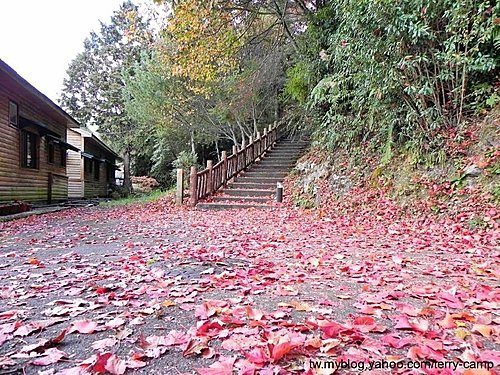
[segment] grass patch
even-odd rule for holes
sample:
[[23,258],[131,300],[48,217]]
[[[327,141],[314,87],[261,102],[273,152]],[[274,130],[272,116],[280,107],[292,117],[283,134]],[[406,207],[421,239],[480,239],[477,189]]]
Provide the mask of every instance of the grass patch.
[[168,194],[172,192],[172,190],[163,191],[161,190],[155,190],[150,193],[138,194],[132,194],[125,198],[118,199],[100,203],[100,206],[105,207],[110,207],[123,206],[133,204],[142,204],[146,203],[153,202],[160,199]]

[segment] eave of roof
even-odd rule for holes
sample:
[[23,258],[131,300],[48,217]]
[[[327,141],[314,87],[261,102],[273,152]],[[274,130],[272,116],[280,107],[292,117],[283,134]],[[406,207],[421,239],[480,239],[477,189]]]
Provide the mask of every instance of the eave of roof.
[[11,67],[0,58],[0,70],[3,71],[14,80],[30,92],[41,100],[50,107],[58,112],[67,119],[67,127],[70,128],[78,127],[80,126],[79,122],[75,119],[59,106],[44,94],[37,89],[25,79],[20,75]]
[[118,159],[121,159],[115,151],[114,151],[101,140],[91,131],[87,128],[82,127],[78,128],[72,128],[71,130],[76,132],[79,133],[82,137],[90,139],[96,143],[101,147]]

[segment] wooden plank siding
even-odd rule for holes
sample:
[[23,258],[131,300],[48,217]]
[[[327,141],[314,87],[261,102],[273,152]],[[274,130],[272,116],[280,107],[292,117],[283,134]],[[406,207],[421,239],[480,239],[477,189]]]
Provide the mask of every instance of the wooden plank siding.
[[[80,198],[84,197],[83,176],[83,160],[80,152],[76,152],[68,149],[68,154],[66,171],[68,178],[68,198]],[[67,141],[81,150],[84,150],[83,137],[79,133],[71,129],[68,129],[67,134]]]
[[[106,145],[99,140],[86,128],[68,129],[67,133],[68,143],[79,148],[86,154],[93,156],[93,159],[87,158],[76,152],[68,151],[67,173],[69,186],[68,193],[70,198],[89,198],[104,197],[108,196],[110,185],[115,183],[114,178],[115,174],[113,169],[109,180],[107,170],[110,164],[114,165],[117,157]],[[92,167],[90,170],[85,168],[85,163],[91,163]],[[96,180],[95,167],[99,168],[98,178]],[[102,162],[95,159],[105,159],[111,163]]]
[[[38,169],[22,168],[21,163],[21,130],[9,124],[9,100],[17,103],[19,111],[19,116],[41,123],[60,136],[61,140],[66,140],[67,119],[61,114],[42,102],[40,98],[30,92],[0,69],[0,132],[1,136],[0,153],[0,201],[22,200],[32,202],[47,200],[49,191],[49,177],[50,173],[66,177],[66,167],[61,165],[61,148],[55,145],[54,163],[49,163],[48,156],[48,142],[35,127],[27,129],[32,133],[37,134],[38,144],[37,150],[38,160]],[[67,199],[67,182],[58,181],[53,190],[52,200],[58,200]]]
[[[94,173],[94,169],[96,165],[93,160],[92,172],[84,172],[84,194],[87,198],[108,196],[109,184],[115,181],[108,181],[106,169],[107,163],[98,162],[99,172],[99,179],[96,179]],[[84,151],[89,154],[96,156],[99,158],[110,160],[114,165],[115,161],[115,157],[104,150],[90,138],[84,138]]]

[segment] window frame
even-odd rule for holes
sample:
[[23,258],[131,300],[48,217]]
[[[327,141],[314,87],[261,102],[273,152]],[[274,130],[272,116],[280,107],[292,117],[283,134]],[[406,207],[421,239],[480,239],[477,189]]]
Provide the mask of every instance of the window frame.
[[93,159],[87,158],[84,157],[84,174],[88,175],[92,175],[93,171]]
[[100,161],[96,159],[94,159],[94,164],[93,168],[94,168],[93,176],[95,181],[99,181],[100,179]]
[[[9,99],[8,116],[8,121],[10,126],[17,128],[19,128],[19,106],[17,102]],[[15,113],[16,122],[11,122],[12,118],[11,107],[13,104],[16,108],[16,115]]]
[[[20,134],[21,136],[21,167],[25,169],[35,170],[39,170],[39,146],[40,138],[38,134],[28,131],[22,130]],[[32,160],[28,165],[28,148],[32,153]],[[32,143],[28,144],[28,138],[31,138]]]
[[67,165],[67,149],[61,147],[60,152],[60,163],[59,163],[61,167],[66,167]]
[[106,180],[108,183],[112,183],[113,182],[113,178],[112,177],[114,174],[114,167],[110,164],[112,163],[106,163]]
[[53,142],[49,141],[47,143],[47,160],[48,164],[55,164],[55,146]]

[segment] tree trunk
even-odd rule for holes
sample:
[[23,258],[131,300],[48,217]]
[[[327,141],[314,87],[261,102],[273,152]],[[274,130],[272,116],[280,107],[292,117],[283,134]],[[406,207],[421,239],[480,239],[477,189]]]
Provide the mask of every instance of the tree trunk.
[[221,157],[218,141],[216,139],[215,144],[215,145],[217,156],[217,160],[222,160],[220,159]]
[[196,154],[195,142],[194,135],[194,130],[191,130],[191,140],[190,138],[191,146],[191,151],[193,155]]
[[130,172],[130,151],[131,150],[127,149],[124,152],[123,156],[124,170],[124,177],[123,186],[124,190],[128,193],[132,192],[132,188]]

